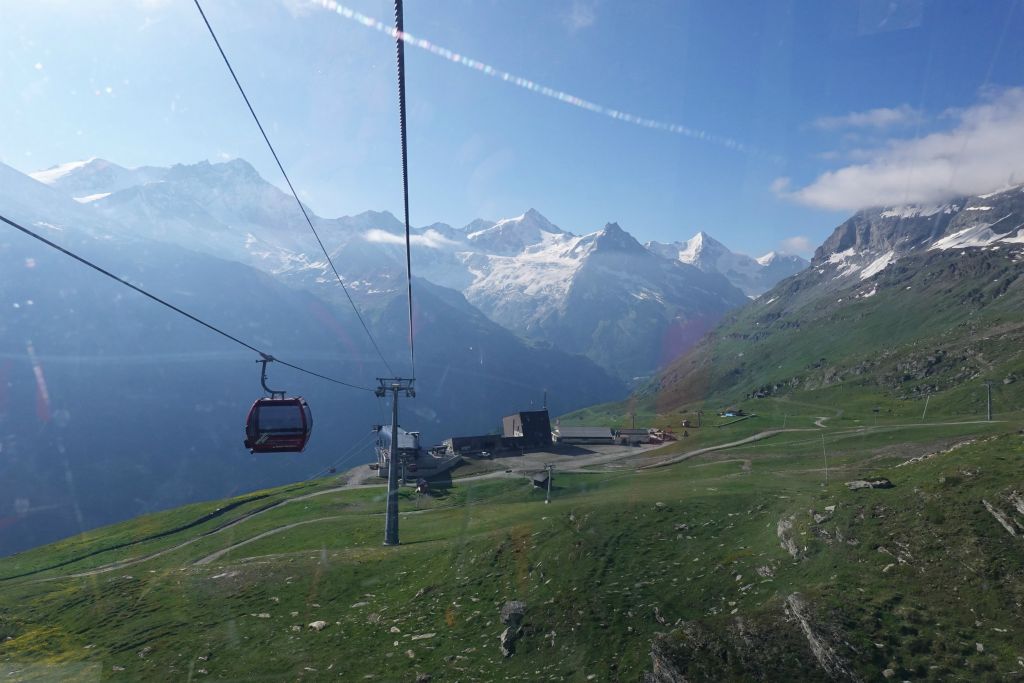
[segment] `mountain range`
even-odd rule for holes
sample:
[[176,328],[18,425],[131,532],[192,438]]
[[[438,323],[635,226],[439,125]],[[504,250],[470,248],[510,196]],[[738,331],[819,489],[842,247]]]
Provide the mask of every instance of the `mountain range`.
[[[729,309],[746,303],[743,294],[760,291],[767,279],[785,277],[803,264],[799,257],[767,259],[764,264],[731,252],[705,235],[704,257],[693,262],[660,253],[665,249],[646,248],[613,222],[599,231],[578,235],[557,227],[532,208],[520,216],[496,221],[478,219],[461,229],[440,223],[413,229],[414,273],[438,285],[456,290],[485,315],[521,337],[571,353],[585,355],[625,382],[648,375],[691,345]],[[292,199],[263,179],[246,161],[126,169],[101,159],[65,164],[36,174],[36,178],[129,229],[131,234],[174,243],[257,267],[295,286],[308,288],[328,298],[339,296],[335,287],[319,292],[333,276],[315,246]],[[404,225],[389,213],[372,211],[327,220],[307,209],[334,261],[358,303],[375,310],[403,290]]]

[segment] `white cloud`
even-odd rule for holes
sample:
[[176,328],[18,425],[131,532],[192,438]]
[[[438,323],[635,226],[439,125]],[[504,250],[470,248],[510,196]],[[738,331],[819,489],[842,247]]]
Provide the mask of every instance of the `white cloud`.
[[811,253],[814,248],[808,237],[801,235],[784,238],[780,243],[779,253],[790,254],[807,255]]
[[[410,236],[410,244],[434,249],[449,248],[457,245],[456,242],[447,238],[435,230],[427,230],[423,234]],[[385,244],[405,245],[405,236],[378,229],[371,229],[364,234],[364,239],[369,242]]]
[[920,204],[941,202],[955,196],[980,194],[1009,186],[1024,180],[1024,87],[986,93],[980,103],[952,114],[953,128],[915,139],[894,139],[879,148],[858,152],[865,161],[822,174],[806,187],[791,191],[781,178],[772,183],[773,190],[780,195],[806,205],[833,210],[849,210],[903,204]]
[[597,17],[594,3],[586,0],[573,0],[569,12],[564,16],[564,21],[569,31],[574,33],[585,28],[592,26],[595,22]]
[[860,112],[854,112],[841,116],[822,117],[813,122],[814,127],[824,130],[837,130],[851,128],[867,128],[880,129],[917,123],[922,120],[922,113],[908,105],[904,104],[894,108],[877,108]]

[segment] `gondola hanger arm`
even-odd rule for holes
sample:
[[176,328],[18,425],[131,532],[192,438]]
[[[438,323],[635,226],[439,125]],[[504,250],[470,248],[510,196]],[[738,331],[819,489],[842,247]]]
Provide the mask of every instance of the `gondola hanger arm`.
[[272,355],[261,353],[262,358],[256,362],[261,363],[261,384],[264,390],[273,398],[284,398],[285,394],[285,390],[274,390],[267,386],[267,364],[276,360]]

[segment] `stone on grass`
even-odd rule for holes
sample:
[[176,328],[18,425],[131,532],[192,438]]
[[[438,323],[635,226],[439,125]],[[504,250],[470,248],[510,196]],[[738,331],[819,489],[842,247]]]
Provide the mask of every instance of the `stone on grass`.
[[849,490],[868,489],[866,488],[884,489],[893,488],[894,486],[887,478],[874,478],[872,479],[850,481],[845,484]]

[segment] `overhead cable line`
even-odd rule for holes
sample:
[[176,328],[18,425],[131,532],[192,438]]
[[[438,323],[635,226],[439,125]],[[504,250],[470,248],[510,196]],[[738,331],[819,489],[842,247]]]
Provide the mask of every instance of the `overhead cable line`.
[[410,357],[412,377],[415,380],[415,357],[411,268],[411,248],[410,225],[408,167],[406,98],[405,90],[404,27],[404,16],[402,0],[395,0],[396,45],[397,51],[398,86],[401,140],[402,173],[404,208],[406,259],[406,266],[408,294],[408,316]]
[[275,361],[285,366],[306,374],[340,385],[355,389],[373,392],[371,388],[342,381],[281,360],[213,325],[153,294],[83,257],[4,216],[0,214],[0,220],[14,228],[131,289],[222,336],[260,355],[263,359]]
[[347,299],[380,359],[391,374],[394,374],[349,292],[342,277],[335,266],[316,229],[305,207],[299,198],[295,189],[283,165],[230,62],[200,4],[199,0],[193,0],[217,48],[252,116],[262,136],[304,217],[307,223],[344,292]]

